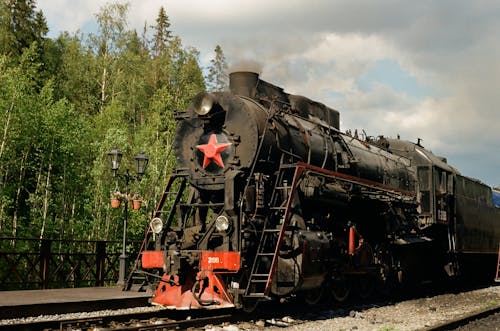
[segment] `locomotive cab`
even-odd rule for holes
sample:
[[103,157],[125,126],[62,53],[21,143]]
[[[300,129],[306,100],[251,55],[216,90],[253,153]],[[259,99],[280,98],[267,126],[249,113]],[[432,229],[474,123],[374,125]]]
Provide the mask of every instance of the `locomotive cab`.
[[418,181],[418,195],[419,207],[418,224],[422,232],[434,238],[434,242],[438,244],[437,251],[442,253],[438,263],[448,276],[456,276],[466,273],[478,273],[480,267],[490,264],[492,260],[482,263],[486,256],[494,256],[497,244],[493,238],[498,238],[500,234],[499,227],[494,225],[500,217],[500,212],[494,207],[491,188],[477,180],[460,175],[458,170],[447,164],[446,159],[435,155],[424,149],[421,145],[397,139],[389,139],[390,146],[389,150],[393,153],[410,158],[417,171]]
[[392,153],[406,157],[410,159],[412,163],[412,167],[416,168],[418,182],[417,193],[418,191],[419,213],[418,220],[420,229],[424,229],[438,223],[447,225],[453,219],[454,209],[453,202],[451,198],[454,193],[454,186],[455,176],[459,172],[446,163],[446,159],[436,156],[422,147],[419,143],[415,144],[411,142],[397,139],[386,139],[389,143],[389,149]]

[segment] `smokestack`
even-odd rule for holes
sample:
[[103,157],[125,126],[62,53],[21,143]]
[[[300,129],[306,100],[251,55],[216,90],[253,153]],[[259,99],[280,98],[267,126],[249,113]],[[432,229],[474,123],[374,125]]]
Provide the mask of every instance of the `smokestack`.
[[230,80],[230,91],[235,94],[251,98],[255,98],[256,92],[256,88],[259,81],[259,74],[254,72],[244,71],[237,72],[233,72],[229,74]]

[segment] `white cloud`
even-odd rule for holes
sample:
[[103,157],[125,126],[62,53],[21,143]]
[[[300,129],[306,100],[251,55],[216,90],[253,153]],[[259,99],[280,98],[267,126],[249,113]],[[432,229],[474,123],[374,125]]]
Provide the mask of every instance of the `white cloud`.
[[[207,65],[216,44],[221,45],[229,61],[234,64],[243,61],[258,62],[262,68],[262,78],[274,84],[284,87],[286,91],[311,97],[339,110],[344,128],[363,128],[371,135],[383,134],[393,136],[400,132],[402,138],[413,140],[422,138],[425,146],[445,156],[466,174],[478,177],[491,184],[500,184],[500,129],[498,131],[500,95],[497,90],[500,85],[500,45],[497,41],[500,28],[500,2],[438,1],[425,0],[414,2],[387,0],[338,0],[294,1],[278,0],[211,0],[132,0],[129,15],[130,27],[141,31],[145,21],[152,26],[160,6],[164,6],[170,19],[174,33],[180,36],[185,44],[200,48],[202,62]],[[57,32],[63,30],[75,31],[94,20],[94,15],[106,1],[39,0],[39,7],[43,9],[49,24]],[[380,83],[367,91],[358,87],[358,80],[376,61],[390,59],[419,84],[433,90],[432,96],[413,97]]]
[[67,31],[73,33],[82,29],[85,25],[87,23],[94,20],[94,14],[98,12],[99,8],[107,2],[96,0],[92,1],[76,0],[72,1],[68,0],[38,0],[38,8],[42,10],[48,22],[51,37],[57,36],[60,32]]

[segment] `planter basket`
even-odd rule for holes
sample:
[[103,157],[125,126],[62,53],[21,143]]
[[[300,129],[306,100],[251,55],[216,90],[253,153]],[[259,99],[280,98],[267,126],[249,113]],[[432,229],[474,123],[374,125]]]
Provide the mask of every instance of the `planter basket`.
[[115,198],[111,198],[111,207],[115,209],[119,208],[121,203],[119,199]]
[[141,208],[142,200],[133,200],[132,202],[132,206],[134,210],[139,210]]

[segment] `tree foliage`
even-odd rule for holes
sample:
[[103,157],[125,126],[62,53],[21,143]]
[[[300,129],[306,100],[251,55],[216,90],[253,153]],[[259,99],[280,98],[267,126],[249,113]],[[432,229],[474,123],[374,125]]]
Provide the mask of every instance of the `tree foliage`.
[[214,51],[216,56],[211,60],[211,64],[209,68],[209,72],[207,77],[210,90],[216,92],[220,92],[224,90],[228,87],[228,83],[227,64],[223,51],[220,45],[217,45]]
[[0,54],[10,54],[18,57],[24,50],[30,47],[33,42],[37,43],[38,47],[43,47],[44,42],[48,29],[44,14],[40,11],[36,11],[36,0],[0,0]]
[[[114,210],[109,207],[110,193],[116,190],[125,191],[124,182],[112,177],[106,154],[116,145],[124,154],[121,172],[128,168],[134,174],[133,156],[143,150],[150,158],[147,174],[142,181],[130,182],[130,190],[146,200],[150,211],[161,193],[164,177],[176,163],[170,151],[175,125],[173,110],[185,108],[193,96],[206,89],[197,49],[184,47],[180,38],[173,34],[166,10],[161,7],[150,31],[146,26],[140,34],[128,28],[128,3],[115,2],[105,5],[96,15],[98,26],[97,33],[91,35],[62,33],[55,39],[46,38],[47,26],[43,13],[36,10],[35,0],[0,0],[0,235],[22,237],[98,239],[117,239],[121,237],[122,209]],[[131,213],[129,235],[137,239],[142,236],[147,220],[145,209]]]
[[156,25],[152,26],[154,30],[153,41],[153,56],[158,57],[168,52],[168,48],[173,36],[172,35],[172,31],[168,29],[170,29],[170,25],[169,18],[165,11],[164,7],[160,7],[160,9],[156,21]]

